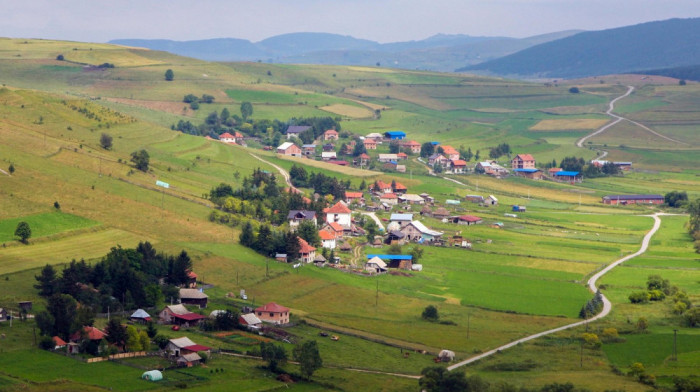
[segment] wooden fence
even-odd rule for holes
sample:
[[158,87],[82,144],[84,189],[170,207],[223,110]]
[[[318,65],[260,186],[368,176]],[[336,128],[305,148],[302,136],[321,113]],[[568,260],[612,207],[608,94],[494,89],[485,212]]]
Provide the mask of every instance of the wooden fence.
[[144,351],[134,352],[122,353],[111,355],[107,357],[100,357],[90,358],[86,360],[87,363],[102,362],[102,361],[119,359],[148,356],[148,353]]

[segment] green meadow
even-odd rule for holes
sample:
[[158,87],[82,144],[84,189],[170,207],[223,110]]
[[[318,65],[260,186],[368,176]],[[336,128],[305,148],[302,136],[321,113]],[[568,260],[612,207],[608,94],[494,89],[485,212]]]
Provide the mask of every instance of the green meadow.
[[[591,139],[587,149],[575,148],[574,141],[592,131],[591,122],[605,120],[607,102],[627,91],[623,85],[581,85],[581,94],[569,94],[569,85],[551,85],[469,75],[431,73],[368,67],[308,66],[255,63],[210,63],[159,52],[86,43],[0,39],[0,168],[16,167],[11,176],[0,173],[0,307],[14,308],[17,301],[30,299],[38,311],[45,305],[33,287],[34,277],[45,263],[61,266],[73,259],[97,260],[118,244],[128,248],[148,239],[159,251],[191,253],[199,279],[215,286],[207,291],[214,307],[231,307],[227,293],[247,290],[250,306],[275,301],[289,307],[299,324],[288,331],[301,340],[317,339],[326,367],[315,374],[313,380],[288,386],[297,391],[344,390],[408,391],[417,388],[416,379],[352,371],[347,368],[417,375],[441,349],[452,349],[460,360],[525,336],[576,321],[580,308],[593,296],[584,285],[589,276],[623,255],[635,252],[653,220],[645,215],[660,210],[655,207],[611,207],[600,204],[602,195],[686,190],[691,198],[700,197],[697,166],[698,86],[640,86],[630,98],[619,101],[618,112],[682,143],[671,142],[626,123]],[[472,241],[472,250],[423,246],[422,272],[372,277],[308,265],[298,269],[270,260],[238,244],[238,229],[207,221],[214,204],[202,196],[221,182],[240,187],[243,178],[258,167],[277,174],[276,170],[250,153],[288,170],[293,164],[352,183],[399,180],[413,193],[429,192],[439,203],[471,194],[496,195],[502,204],[488,208],[464,202],[449,212],[481,216],[484,224],[464,227],[425,217],[420,220],[449,237],[458,233]],[[613,387],[635,392],[647,389],[629,378],[611,373],[610,364],[622,369],[639,360],[666,382],[673,373],[691,375],[699,362],[696,330],[681,327],[668,302],[639,305],[628,304],[629,292],[642,290],[649,275],[659,274],[690,294],[693,303],[700,301],[700,262],[684,229],[686,216],[666,216],[647,253],[622,265],[603,278],[604,292],[614,303],[612,315],[590,327],[599,333],[609,325],[619,329],[626,341],[579,352],[580,329],[529,342],[468,367],[467,373],[528,387],[567,381],[599,392]],[[285,121],[293,117],[340,116],[342,128],[358,135],[400,129],[419,142],[435,140],[487,156],[490,148],[507,140],[514,153],[533,153],[540,163],[573,155],[591,159],[604,149],[612,160],[633,161],[635,170],[618,177],[587,179],[580,185],[514,178],[499,179],[478,175],[449,175],[464,185],[427,175],[426,167],[411,156],[404,174],[356,170],[314,161],[282,158],[271,152],[228,145],[169,130],[180,119],[199,123],[212,111],[227,108],[234,114],[243,100],[254,103],[253,118]],[[286,389],[253,359],[214,355],[207,367],[167,373],[163,386],[139,380],[141,361],[88,364],[33,348],[32,320],[12,327],[0,322],[0,351],[14,355],[0,355],[0,390],[135,390],[172,389],[178,381],[187,383],[188,389],[259,391]],[[255,336],[219,338],[193,330],[186,332],[203,344],[245,352]],[[216,102],[193,112],[180,101],[189,93],[214,95]],[[132,170],[130,152],[146,148],[151,158],[149,173]],[[680,328],[679,362],[669,362],[666,348],[673,328]],[[15,241],[14,230],[19,221],[28,221],[33,233],[28,246]],[[443,323],[426,322],[419,315],[428,304],[438,307]],[[636,334],[632,325],[642,314],[651,320],[647,334]],[[113,149],[103,150],[98,142],[102,132],[114,136]],[[378,117],[341,114],[358,108],[381,111]],[[116,69],[84,70],[83,64],[115,63]],[[508,218],[511,203],[527,206],[528,211]],[[504,369],[533,361],[535,366],[517,373]],[[318,336],[322,329],[342,336],[338,342]],[[176,73],[173,83],[162,80],[168,67]],[[387,251],[364,245],[360,255]],[[157,188],[156,180],[169,182],[170,189]],[[99,119],[84,115],[85,110],[101,114]],[[386,144],[371,155],[389,150]],[[346,263],[352,255],[339,253]],[[61,53],[67,61],[54,60]]]

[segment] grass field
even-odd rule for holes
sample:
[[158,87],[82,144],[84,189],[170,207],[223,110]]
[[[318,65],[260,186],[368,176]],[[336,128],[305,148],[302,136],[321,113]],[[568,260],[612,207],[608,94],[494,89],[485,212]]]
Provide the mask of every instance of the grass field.
[[[18,300],[31,299],[39,311],[45,306],[32,286],[39,268],[47,263],[59,265],[74,259],[96,260],[115,246],[131,247],[148,239],[160,252],[189,251],[200,279],[215,286],[207,291],[214,307],[231,305],[225,294],[244,288],[255,305],[274,300],[292,308],[293,315],[343,335],[339,341],[318,340],[327,366],[313,377],[320,383],[298,383],[288,388],[300,391],[341,390],[415,391],[416,380],[377,374],[355,373],[332,366],[415,374],[430,363],[430,355],[418,355],[412,350],[454,350],[461,359],[523,336],[575,321],[580,308],[591,296],[583,283],[590,275],[622,255],[636,251],[651,222],[647,207],[606,207],[599,202],[603,194],[687,191],[692,198],[700,196],[697,168],[697,86],[654,86],[639,88],[632,97],[620,101],[620,113],[688,144],[661,142],[629,124],[604,132],[587,150],[574,147],[575,140],[609,120],[603,113],[609,100],[625,92],[624,86],[595,84],[582,88],[583,94],[570,94],[567,87],[470,76],[363,67],[281,65],[260,63],[214,64],[157,52],[98,44],[0,39],[0,134],[0,168],[16,167],[11,177],[0,172],[0,282],[0,306],[14,309]],[[486,222],[475,226],[457,226],[429,218],[420,219],[448,237],[458,232],[473,241],[473,250],[424,247],[423,271],[401,276],[368,277],[310,265],[297,269],[273,262],[237,244],[238,230],[206,220],[213,204],[201,196],[222,181],[236,186],[256,168],[275,170],[250,155],[251,150],[171,131],[169,126],[183,118],[199,123],[210,111],[228,108],[234,114],[241,101],[254,102],[254,119],[286,119],[307,116],[343,116],[342,129],[360,134],[400,129],[419,142],[436,140],[479,153],[483,161],[492,147],[507,140],[515,153],[533,153],[540,163],[573,155],[592,159],[600,148],[610,151],[609,159],[634,161],[634,167],[648,170],[571,185],[517,178],[498,179],[476,175],[451,176],[465,186],[427,175],[425,165],[410,160],[408,174],[360,170],[309,160],[288,159],[254,149],[259,156],[288,170],[295,163],[358,185],[361,180],[401,181],[414,193],[430,192],[439,203],[469,194],[496,194],[502,205],[488,208],[464,202],[451,213],[480,215]],[[628,305],[628,293],[642,288],[649,274],[659,274],[690,293],[694,302],[700,301],[697,259],[683,227],[686,217],[666,217],[647,254],[630,261],[604,277],[605,293],[615,304],[611,316],[591,327],[616,326],[628,341],[585,352],[583,368],[579,363],[578,330],[522,345],[469,368],[468,373],[529,386],[571,381],[595,391],[616,388],[641,392],[643,386],[609,371],[610,363],[623,368],[638,359],[659,375],[690,374],[698,361],[697,332],[682,327],[683,344],[678,363],[670,363],[664,349],[679,318],[668,313],[669,304]],[[89,365],[32,348],[31,320],[12,329],[0,322],[0,352],[18,354],[0,356],[0,390],[144,390],[162,387],[139,380],[141,370],[113,362]],[[193,390],[229,390],[232,383],[241,391],[286,389],[253,360],[215,356],[209,366],[166,375],[165,389],[182,380]],[[198,343],[244,351],[256,342],[253,335],[220,339],[192,330]],[[216,102],[197,111],[183,110],[182,97],[188,93],[215,95]],[[149,173],[137,172],[129,165],[130,153],[144,147],[151,157]],[[29,222],[34,234],[26,246],[14,241],[13,230],[21,219]],[[536,368],[515,374],[489,365],[536,361]],[[301,324],[289,330],[301,339],[318,339],[319,328]],[[437,306],[446,325],[422,320],[419,314],[428,305]],[[632,324],[641,314],[650,317],[649,334],[630,334]],[[527,206],[528,211],[515,218],[505,216],[513,203]],[[103,131],[115,137],[111,151],[98,146]],[[93,70],[76,63],[98,64],[112,62],[117,68]],[[172,83],[161,80],[166,68],[173,68],[177,77]],[[156,179],[172,184],[166,191],[155,186]],[[501,230],[489,226],[496,221],[505,224]],[[364,254],[386,251],[367,247]],[[224,373],[211,373],[211,367],[226,369]],[[399,347],[412,352],[405,360]],[[68,61],[54,60],[62,52]]]

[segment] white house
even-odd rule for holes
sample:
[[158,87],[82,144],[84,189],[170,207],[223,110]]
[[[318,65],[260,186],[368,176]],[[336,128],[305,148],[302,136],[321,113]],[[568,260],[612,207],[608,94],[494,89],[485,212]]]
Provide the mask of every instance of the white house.
[[322,247],[324,248],[331,249],[335,249],[337,244],[336,241],[336,236],[331,233],[328,231],[324,230],[320,230],[318,233],[322,243]]
[[337,223],[345,228],[350,228],[352,224],[351,217],[352,212],[343,201],[339,201],[331,207],[324,209],[323,212],[326,213],[326,223]]

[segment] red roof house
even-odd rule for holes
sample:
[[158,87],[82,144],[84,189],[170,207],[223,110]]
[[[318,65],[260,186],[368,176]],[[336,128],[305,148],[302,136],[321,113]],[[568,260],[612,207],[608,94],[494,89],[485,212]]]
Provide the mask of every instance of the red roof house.
[[330,130],[325,131],[323,135],[324,136],[324,140],[338,140],[339,135],[337,131],[333,129],[328,129]]
[[512,159],[511,163],[513,169],[535,169],[535,161],[534,157],[530,154],[518,154]]
[[312,246],[306,241],[302,238],[298,236],[298,240],[300,247],[299,251],[300,255],[300,260],[305,263],[310,263],[314,261],[316,248]]
[[289,319],[290,309],[272,302],[255,309],[255,314],[261,321],[276,324],[289,324]]

